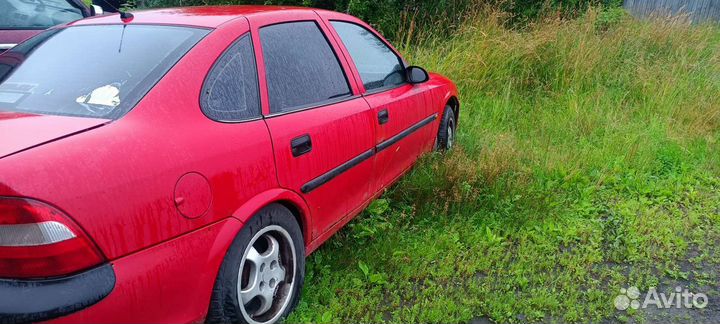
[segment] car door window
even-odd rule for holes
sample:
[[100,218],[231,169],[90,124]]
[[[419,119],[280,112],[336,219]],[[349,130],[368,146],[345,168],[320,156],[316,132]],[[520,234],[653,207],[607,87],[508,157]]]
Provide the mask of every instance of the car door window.
[[331,21],[332,25],[338,34],[349,53],[357,68],[366,90],[369,91],[377,89],[392,87],[405,83],[406,81],[402,60],[379,38],[375,34],[361,26],[352,23],[339,21]]
[[210,118],[217,121],[241,121],[260,117],[261,113],[259,97],[256,63],[250,36],[244,35],[226,51],[215,64],[204,83],[201,101],[202,111]]
[[347,80],[338,60],[329,43],[315,22],[309,21],[285,23],[268,26],[260,29],[260,37],[265,66],[270,108],[270,113],[283,113],[318,105],[352,95]]

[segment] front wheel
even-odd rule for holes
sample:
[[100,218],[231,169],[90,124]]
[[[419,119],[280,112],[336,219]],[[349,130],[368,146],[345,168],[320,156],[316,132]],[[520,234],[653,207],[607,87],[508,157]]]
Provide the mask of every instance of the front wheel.
[[299,225],[289,210],[282,205],[273,204],[264,208],[247,223],[236,237],[226,255],[217,277],[206,322],[211,323],[232,323],[265,324],[275,323],[286,317],[297,304],[304,279],[304,247],[302,233]]
[[454,112],[450,106],[446,106],[442,116],[441,122],[440,124],[436,142],[436,150],[442,151],[446,151],[451,150],[455,142],[456,132],[456,118]]

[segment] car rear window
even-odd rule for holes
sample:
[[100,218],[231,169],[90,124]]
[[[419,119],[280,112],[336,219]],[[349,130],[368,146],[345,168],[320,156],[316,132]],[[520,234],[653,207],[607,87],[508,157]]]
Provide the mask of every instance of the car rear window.
[[186,27],[143,25],[99,25],[72,27],[47,31],[17,46],[0,56],[0,111],[9,111],[42,114],[78,116],[116,119],[127,113],[157,82],[166,72],[206,34],[209,30]]

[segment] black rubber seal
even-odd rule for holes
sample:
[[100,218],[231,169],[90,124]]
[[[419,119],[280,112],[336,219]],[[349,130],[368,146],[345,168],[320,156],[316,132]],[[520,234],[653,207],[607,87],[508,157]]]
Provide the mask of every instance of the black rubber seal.
[[95,304],[107,296],[114,288],[116,281],[114,270],[110,264],[106,264],[99,267],[71,276],[51,279],[37,280],[24,280],[0,279],[0,323],[22,323],[48,320],[75,312]]
[[398,134],[378,144],[376,148],[378,152],[383,150],[389,147],[423,127],[429,124],[434,121],[437,117],[437,112],[416,124],[404,130]]

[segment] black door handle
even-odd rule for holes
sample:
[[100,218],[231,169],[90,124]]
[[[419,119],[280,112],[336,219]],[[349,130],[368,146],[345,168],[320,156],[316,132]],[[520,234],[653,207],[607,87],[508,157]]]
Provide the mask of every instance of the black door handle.
[[294,139],[291,142],[291,148],[293,157],[297,157],[309,153],[312,149],[312,142],[310,136],[307,134]]
[[381,110],[383,111],[378,112],[378,121],[380,125],[387,123],[389,120],[389,114],[387,110],[388,109]]

